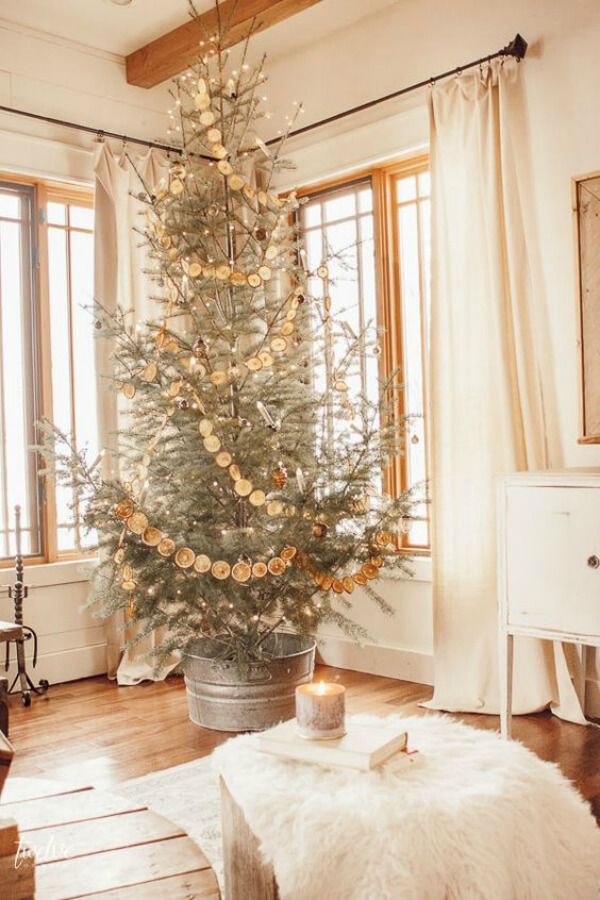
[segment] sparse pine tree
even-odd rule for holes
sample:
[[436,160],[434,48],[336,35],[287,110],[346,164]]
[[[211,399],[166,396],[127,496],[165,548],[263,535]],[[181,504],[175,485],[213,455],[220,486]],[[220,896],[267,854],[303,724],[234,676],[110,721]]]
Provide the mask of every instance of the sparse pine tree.
[[[304,634],[329,619],[356,638],[364,633],[350,618],[357,587],[387,610],[375,587],[378,575],[399,576],[407,567],[395,541],[400,520],[411,515],[410,496],[391,498],[382,491],[382,473],[402,448],[403,426],[393,414],[398,388],[396,375],[381,385],[378,404],[348,389],[362,353],[374,353],[379,336],[373,328],[361,335],[331,317],[327,300],[328,262],[307,273],[297,219],[299,203],[293,192],[281,197],[274,188],[285,137],[268,147],[256,136],[255,125],[261,113],[262,66],[247,65],[247,41],[235,71],[217,35],[194,67],[174,81],[175,131],[182,155],[170,165],[168,181],[157,188],[143,184],[140,196],[147,205],[145,236],[151,257],[157,320],[138,323],[123,309],[112,317],[97,308],[98,331],[114,345],[114,387],[129,399],[130,414],[120,435],[114,477],[108,479],[49,424],[44,452],[50,472],[75,488],[86,525],[98,532],[100,556],[91,599],[106,617],[121,608],[142,625],[141,636],[163,625],[168,635],[159,653],[185,650],[199,636],[212,636],[221,644],[223,658],[244,662],[262,657],[265,636],[281,626]],[[314,279],[324,281],[325,292],[310,292]]]

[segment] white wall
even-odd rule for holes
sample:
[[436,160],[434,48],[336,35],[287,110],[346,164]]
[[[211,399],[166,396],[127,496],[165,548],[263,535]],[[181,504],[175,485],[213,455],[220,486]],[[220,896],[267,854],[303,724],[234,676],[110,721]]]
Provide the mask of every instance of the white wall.
[[[51,684],[105,672],[105,642],[103,624],[92,617],[91,611],[83,609],[89,590],[86,565],[78,562],[27,567],[26,581],[30,588],[30,596],[24,602],[24,622],[37,632],[39,640],[39,656],[36,669],[32,670],[33,641],[26,642],[26,658],[31,677],[35,681],[45,677]],[[14,583],[14,572],[4,569],[0,573],[0,620],[13,621],[13,603],[8,597],[7,585]],[[15,673],[15,655],[13,646],[11,656],[12,663],[8,675],[11,681]],[[0,659],[0,667],[4,666],[4,655]],[[2,655],[6,648],[2,645]]]
[[[124,60],[116,55],[94,50],[66,40],[0,21],[0,104],[49,116],[144,138],[164,140],[169,101],[166,85],[149,91],[126,84]],[[5,113],[0,113],[0,171],[15,171],[77,181],[91,182],[93,174],[94,137],[50,125],[44,125]]]
[[[557,409],[551,431],[556,435],[555,464],[600,466],[600,447],[577,444],[578,388],[570,177],[600,168],[600,112],[596,89],[600,78],[600,7],[596,0],[453,0],[403,0],[369,18],[271,64],[268,92],[277,128],[294,99],[303,100],[307,109],[303,125],[501,48],[520,30],[531,46],[523,68],[530,126],[534,198],[540,236],[545,298],[550,339],[545,381]],[[162,133],[167,102],[164,87],[148,92],[124,85],[122,61],[103,53],[91,55],[74,46],[40,40],[26,33],[9,33],[0,28],[0,102],[153,137]],[[386,105],[298,140],[294,155],[300,167],[293,180],[304,183],[375,160],[413,151],[427,141],[426,92]],[[358,613],[379,643],[357,653],[331,633],[324,656],[375,671],[430,680],[432,637],[431,585],[425,579],[397,586],[386,585],[386,594],[398,611],[395,620],[380,620],[367,602],[359,604]],[[91,170],[90,140],[56,130],[43,132],[62,144],[42,144],[6,136],[6,129],[39,134],[39,128],[0,115],[0,165],[46,171],[50,168],[63,177],[90,178]],[[419,564],[419,580],[427,578],[426,564]]]

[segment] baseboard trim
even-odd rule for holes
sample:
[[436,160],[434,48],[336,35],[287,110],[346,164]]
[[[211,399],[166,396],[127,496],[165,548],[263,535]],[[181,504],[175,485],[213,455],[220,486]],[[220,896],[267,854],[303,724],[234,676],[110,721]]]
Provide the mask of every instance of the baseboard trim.
[[324,664],[346,669],[429,685],[433,685],[433,655],[395,647],[368,643],[360,645],[345,637],[318,637],[318,658]]
[[600,719],[600,682],[588,678],[586,682],[585,707],[586,716],[596,719]]
[[[43,653],[39,655],[36,668],[31,667],[32,660],[28,653],[26,659],[28,671],[33,681],[37,682],[40,678],[45,679],[52,685],[76,680],[106,673],[106,643],[99,643],[81,647],[58,650],[54,652]],[[12,681],[16,673],[13,650],[11,664],[8,673],[1,673]]]

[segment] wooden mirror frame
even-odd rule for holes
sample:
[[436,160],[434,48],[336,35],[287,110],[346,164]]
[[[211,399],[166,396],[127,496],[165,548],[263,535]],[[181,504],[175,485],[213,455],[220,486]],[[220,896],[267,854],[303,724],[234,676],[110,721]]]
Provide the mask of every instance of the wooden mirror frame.
[[580,391],[579,443],[586,444],[600,443],[600,170],[572,178],[572,202],[575,242],[577,320],[579,355]]

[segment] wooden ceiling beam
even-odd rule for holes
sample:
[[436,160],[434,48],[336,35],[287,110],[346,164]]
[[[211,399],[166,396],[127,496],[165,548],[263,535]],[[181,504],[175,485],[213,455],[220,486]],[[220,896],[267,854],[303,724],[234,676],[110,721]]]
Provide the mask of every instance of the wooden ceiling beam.
[[[213,8],[126,56],[127,83],[134,85],[149,88],[177,75],[198,58],[199,42],[216,33],[218,26],[217,9]],[[316,4],[322,0],[223,0],[219,4],[219,15],[222,26],[227,31],[224,47],[234,46],[245,38],[252,26],[254,32],[262,31]]]

